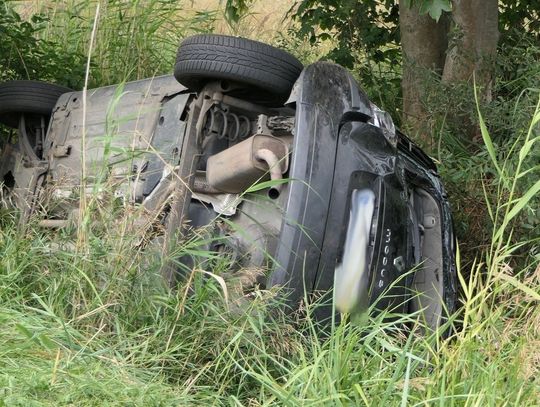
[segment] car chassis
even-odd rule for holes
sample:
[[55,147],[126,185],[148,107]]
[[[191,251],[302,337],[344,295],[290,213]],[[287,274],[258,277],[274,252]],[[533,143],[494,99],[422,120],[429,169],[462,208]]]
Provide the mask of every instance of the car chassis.
[[[304,67],[290,91],[287,100],[277,105],[249,94],[253,87],[241,82],[208,77],[196,90],[180,84],[174,76],[164,76],[80,92],[65,92],[57,99],[50,117],[17,115],[17,143],[3,143],[0,171],[4,202],[20,209],[23,223],[38,211],[41,227],[60,228],[77,222],[81,185],[86,186],[82,193],[96,193],[96,186],[109,181],[116,197],[131,206],[142,208],[137,234],[155,234],[156,224],[163,228],[159,242],[163,242],[165,254],[195,228],[208,227],[218,243],[209,243],[207,250],[232,254],[235,268],[269,270],[256,283],[265,288],[280,286],[292,306],[315,294],[336,295],[336,305],[345,312],[375,304],[377,309],[419,313],[429,327],[436,329],[456,307],[456,275],[454,245],[450,207],[433,161],[395,127],[389,115],[373,105],[348,71],[341,66],[321,61]],[[177,262],[165,261],[162,272],[167,281],[173,283],[201,259],[184,257]],[[332,314],[331,301],[318,312],[324,317]]]

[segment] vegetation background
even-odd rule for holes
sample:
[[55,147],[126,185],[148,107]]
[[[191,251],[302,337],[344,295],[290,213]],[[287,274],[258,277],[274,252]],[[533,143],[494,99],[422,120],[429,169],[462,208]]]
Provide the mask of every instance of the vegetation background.
[[[537,34],[519,30],[499,44],[492,101],[475,100],[471,86],[443,86],[426,72],[430,134],[434,142],[431,151],[444,178],[453,207],[459,240],[460,279],[462,307],[452,320],[452,336],[444,341],[437,335],[404,335],[403,324],[415,323],[414,316],[399,315],[390,321],[383,315],[337,326],[325,341],[318,338],[309,307],[302,317],[276,314],[273,292],[257,292],[247,312],[239,313],[225,303],[219,282],[195,272],[183,288],[171,291],[159,284],[158,265],[142,261],[129,236],[106,228],[87,231],[88,251],[78,252],[67,250],[68,233],[46,234],[37,228],[19,234],[14,213],[0,212],[0,406],[83,405],[281,405],[465,405],[540,405],[540,302],[539,197],[540,47]],[[288,0],[256,1],[234,18],[225,13],[224,3],[208,0],[111,0],[101,1],[94,48],[91,53],[90,85],[102,86],[171,72],[179,39],[196,32],[214,32],[246,36],[285,48],[307,63],[323,58],[336,58],[337,36],[302,37],[302,26]],[[97,0],[0,1],[0,81],[26,78],[53,81],[79,90],[83,84]],[[368,52],[351,52],[350,67],[372,99],[401,122],[401,64],[375,60]],[[481,137],[472,148],[462,139],[459,124],[448,119],[457,111],[467,114],[481,130]],[[207,268],[218,275],[227,271],[227,262],[209,257]],[[197,249],[195,240],[179,246],[177,256]],[[107,211],[98,207],[95,214],[107,225]],[[315,34],[325,33],[320,26],[312,25]]]

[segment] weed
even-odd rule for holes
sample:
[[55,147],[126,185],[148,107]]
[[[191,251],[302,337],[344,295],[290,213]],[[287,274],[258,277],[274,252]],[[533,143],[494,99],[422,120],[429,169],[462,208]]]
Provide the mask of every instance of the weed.
[[[230,260],[202,251],[204,235],[177,244],[166,260],[150,245],[142,252],[137,236],[129,233],[130,212],[114,207],[114,200],[93,198],[87,205],[88,213],[100,225],[81,230],[85,250],[75,250],[72,231],[45,233],[35,220],[23,236],[17,230],[17,215],[4,209],[0,214],[0,403],[11,405],[274,405],[278,406],[319,405],[538,405],[540,321],[537,221],[538,177],[537,161],[539,108],[536,92],[520,93],[530,82],[523,76],[509,93],[519,97],[498,107],[513,119],[504,118],[504,127],[491,120],[494,115],[482,105],[474,117],[487,122],[482,128],[482,142],[474,158],[442,143],[439,156],[461,230],[479,238],[462,241],[458,257],[467,251],[468,262],[459,261],[463,297],[461,310],[451,318],[459,329],[446,341],[436,332],[428,335],[404,334],[403,325],[420,324],[412,315],[371,314],[358,321],[342,320],[323,337],[314,317],[318,304],[306,303],[301,313],[286,313],[275,291],[255,290],[241,306],[228,306],[225,293],[233,293],[221,284],[230,267]],[[114,83],[170,71],[178,39],[192,31],[211,29],[219,22],[212,11],[177,21],[183,3],[164,1],[102,2],[88,86]],[[40,9],[51,20],[46,30],[35,35],[44,40],[64,44],[67,51],[86,55],[97,1],[43,2]],[[171,291],[159,274],[161,263],[192,255],[203,257],[177,289]],[[318,52],[302,44],[306,60],[315,59]],[[446,138],[450,131],[441,125],[441,135]],[[520,230],[530,222],[529,236]],[[478,225],[466,229],[472,217]],[[472,241],[480,247],[464,247]],[[238,26],[238,33],[251,28]]]

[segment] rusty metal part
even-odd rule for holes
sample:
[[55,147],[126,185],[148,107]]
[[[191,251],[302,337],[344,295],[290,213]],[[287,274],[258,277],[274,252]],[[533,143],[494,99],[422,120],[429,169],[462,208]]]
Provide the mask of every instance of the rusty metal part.
[[251,123],[248,117],[244,115],[239,115],[229,110],[225,110],[216,104],[207,110],[205,114],[205,121],[202,129],[203,135],[203,147],[211,136],[215,136],[219,139],[223,139],[226,138],[233,141],[244,139],[251,135]]
[[245,112],[250,113],[255,112],[262,113],[267,115],[271,115],[275,114],[278,110],[261,106],[250,102],[227,95],[223,95],[221,101],[226,105],[228,105]]
[[193,192],[197,192],[207,194],[220,194],[224,192],[212,187],[208,182],[206,178],[206,173],[203,171],[197,171],[194,178],[193,185],[193,189],[192,187]]
[[39,158],[33,148],[26,130],[26,126],[25,117],[23,113],[20,117],[18,131],[19,129],[19,144],[22,150],[26,155],[27,162],[27,166],[30,167],[34,166],[34,163],[39,162]]
[[[220,191],[231,193],[241,193],[259,180],[268,180],[271,175],[276,178],[286,172],[288,167],[288,145],[278,138],[266,135],[257,134],[221,152],[210,157],[207,164],[207,179],[210,186]],[[267,150],[266,152],[260,153],[261,150]]]
[[266,123],[265,123],[271,134],[277,137],[288,136],[292,136],[294,130],[295,120],[294,116],[271,116],[267,118]]
[[201,125],[201,109],[203,106],[203,99],[198,98],[194,102],[190,104],[190,115],[187,123],[186,136],[183,141],[182,152],[183,158],[173,173],[173,177],[175,185],[174,192],[171,199],[170,210],[165,222],[165,228],[164,245],[162,253],[164,259],[160,272],[166,281],[172,286],[177,278],[178,267],[174,260],[171,256],[174,251],[178,241],[180,241],[186,231],[185,223],[192,194],[193,175],[197,166],[200,155],[200,148],[199,141]]

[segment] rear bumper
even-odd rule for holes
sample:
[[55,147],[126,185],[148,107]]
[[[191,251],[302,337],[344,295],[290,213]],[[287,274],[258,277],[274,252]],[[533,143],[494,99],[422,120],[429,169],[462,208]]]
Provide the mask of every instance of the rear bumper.
[[[373,124],[373,112],[369,100],[346,70],[337,65],[319,62],[305,68],[294,88],[290,102],[296,104],[296,120],[295,135],[287,195],[276,257],[276,265],[269,279],[269,286],[278,285],[287,288],[292,302],[299,302],[307,292],[332,293],[336,265],[341,261],[350,210],[352,190],[369,189],[375,193],[375,205],[368,250],[369,290],[362,295],[364,303],[372,303],[378,298],[377,308],[405,311],[412,275],[408,272],[416,263],[411,233],[409,196],[416,187],[428,189],[440,204],[444,219],[445,261],[451,272],[455,276],[454,258],[452,244],[453,238],[449,207],[431,161],[418,147],[410,143],[411,155],[403,149],[404,143],[410,141],[398,133],[394,138],[383,129]],[[388,294],[381,298],[383,291]]]

